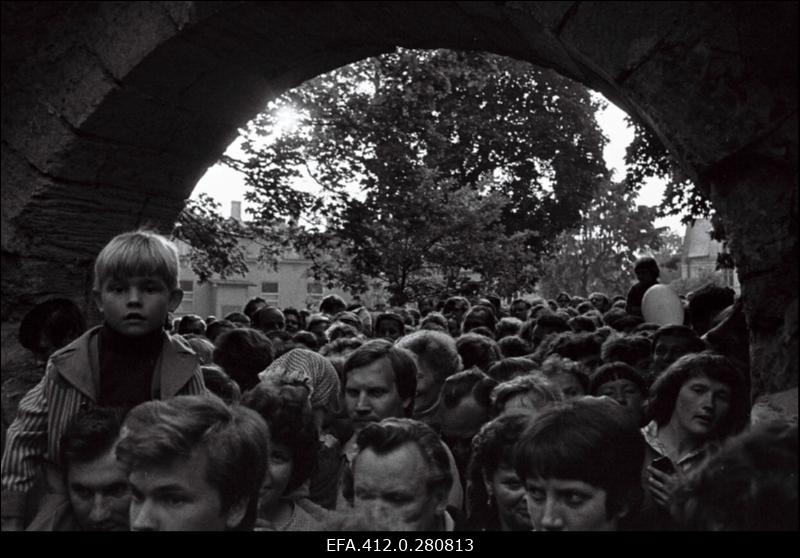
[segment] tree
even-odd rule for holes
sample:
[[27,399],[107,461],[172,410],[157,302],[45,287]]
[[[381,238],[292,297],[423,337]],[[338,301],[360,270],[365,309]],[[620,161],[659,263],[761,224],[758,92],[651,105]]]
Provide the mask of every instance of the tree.
[[654,227],[653,222],[657,209],[635,204],[636,194],[630,190],[624,182],[613,183],[608,181],[590,207],[585,211],[583,220],[577,228],[561,233],[558,240],[559,249],[542,264],[542,293],[550,299],[562,290],[574,295],[586,296],[596,290],[610,295],[624,294],[635,280],[633,266],[637,256],[643,253],[651,253],[661,248],[663,230]]
[[[240,161],[228,159],[227,163],[243,172],[252,190],[246,198],[259,206],[253,217],[267,227],[286,219],[304,224],[294,232],[299,247],[314,259],[314,272],[355,292],[363,288],[368,277],[384,277],[394,294],[403,293],[421,277],[442,272],[446,283],[464,268],[485,273],[493,283],[504,284],[546,251],[558,233],[577,224],[593,196],[595,185],[609,174],[601,157],[605,140],[593,117],[598,106],[583,87],[551,72],[519,61],[483,53],[447,51],[398,51],[362,61],[314,79],[280,97],[248,126],[241,147],[248,157]],[[281,115],[290,107],[301,117],[297,129],[277,134]],[[292,186],[305,173],[314,180],[321,194],[316,196]],[[514,260],[497,261],[506,250],[515,253]]]

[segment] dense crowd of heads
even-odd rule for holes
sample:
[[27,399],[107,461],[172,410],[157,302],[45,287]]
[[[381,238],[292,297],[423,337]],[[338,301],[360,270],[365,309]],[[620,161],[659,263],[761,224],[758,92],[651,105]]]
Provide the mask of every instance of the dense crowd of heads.
[[397,307],[375,309],[348,303],[339,295],[326,295],[315,309],[278,308],[259,298],[242,301],[242,310],[222,317],[172,314],[180,303],[174,248],[157,234],[138,232],[116,238],[98,256],[94,291],[105,322],[88,331],[81,313],[70,301],[51,301],[32,312],[20,328],[20,341],[43,363],[50,357],[45,379],[22,404],[3,457],[3,495],[27,484],[21,480],[26,415],[58,395],[44,386],[59,374],[75,382],[65,363],[98,352],[98,375],[119,361],[117,346],[155,336],[157,360],[139,364],[136,353],[121,351],[152,384],[152,398],[124,408],[87,405],[65,412],[67,425],[48,418],[42,427],[50,459],[62,470],[65,500],[57,512],[43,505],[28,528],[207,530],[467,529],[490,530],[759,529],[797,528],[797,427],[786,423],[749,428],[749,362],[740,349],[749,343],[739,301],[723,289],[707,287],[687,297],[684,324],[646,323],[641,313],[642,286],[657,284],[658,269],[651,257],[636,262],[637,283],[628,295],[594,292],[583,298],[563,292],[550,301],[532,295],[503,301],[494,295],[427,298]]

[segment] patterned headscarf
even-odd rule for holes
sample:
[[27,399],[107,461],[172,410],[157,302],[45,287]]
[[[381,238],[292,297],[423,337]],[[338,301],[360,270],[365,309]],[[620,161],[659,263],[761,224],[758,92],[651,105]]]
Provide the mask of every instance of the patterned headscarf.
[[259,381],[279,385],[303,385],[309,389],[309,398],[312,408],[323,408],[335,412],[339,412],[339,397],[340,383],[338,375],[332,363],[324,357],[312,351],[298,348],[290,351],[281,356],[270,364],[266,369],[258,374]]

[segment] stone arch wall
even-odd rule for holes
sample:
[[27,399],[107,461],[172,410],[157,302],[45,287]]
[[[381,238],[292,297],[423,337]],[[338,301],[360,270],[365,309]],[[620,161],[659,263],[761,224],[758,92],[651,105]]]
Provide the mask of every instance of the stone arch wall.
[[[58,293],[88,304],[91,259],[112,235],[145,224],[168,230],[199,177],[216,161],[242,125],[260,110],[269,98],[327,70],[401,46],[417,48],[459,48],[486,50],[548,66],[599,91],[654,130],[697,182],[708,190],[725,221],[739,267],[752,335],[753,381],[758,394],[797,385],[797,362],[786,352],[796,348],[796,316],[784,312],[797,297],[796,4],[675,2],[671,3],[493,2],[378,3],[140,2],[88,3],[5,2],[2,6],[2,265],[3,365],[20,355],[14,339],[19,318],[35,302]],[[794,334],[784,335],[794,319]]]

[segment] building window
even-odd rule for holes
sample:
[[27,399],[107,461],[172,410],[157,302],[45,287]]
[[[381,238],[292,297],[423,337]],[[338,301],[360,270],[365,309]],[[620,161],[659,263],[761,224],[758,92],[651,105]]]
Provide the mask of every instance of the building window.
[[279,296],[279,282],[261,282],[261,297],[269,304],[278,306]]

